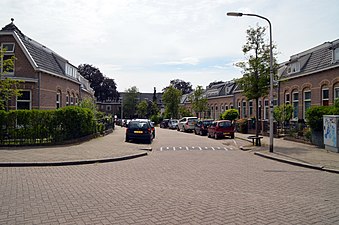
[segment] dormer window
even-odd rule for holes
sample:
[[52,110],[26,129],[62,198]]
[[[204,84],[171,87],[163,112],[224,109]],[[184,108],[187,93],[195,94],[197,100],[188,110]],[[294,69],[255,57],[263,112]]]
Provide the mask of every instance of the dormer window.
[[288,67],[288,74],[290,74],[300,72],[300,62],[293,62],[295,63],[291,63]]
[[334,62],[338,62],[339,60],[339,47],[338,47],[334,49],[334,55],[333,56]]

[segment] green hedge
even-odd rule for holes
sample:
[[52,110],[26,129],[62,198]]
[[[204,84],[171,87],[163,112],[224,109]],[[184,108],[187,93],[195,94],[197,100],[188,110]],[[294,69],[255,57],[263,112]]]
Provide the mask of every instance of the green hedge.
[[15,110],[6,112],[4,111],[0,111],[0,144],[15,144],[13,145],[28,144],[52,143],[79,138],[97,132],[96,127],[96,121],[94,117],[94,113],[89,109],[75,106],[71,106],[55,110]]
[[323,129],[323,115],[339,115],[339,107],[333,106],[316,106],[309,108],[306,112],[306,119],[308,124],[313,131],[322,131]]

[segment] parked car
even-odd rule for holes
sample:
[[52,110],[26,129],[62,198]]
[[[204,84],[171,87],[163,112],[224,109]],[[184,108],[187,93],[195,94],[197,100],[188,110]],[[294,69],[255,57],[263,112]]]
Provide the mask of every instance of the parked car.
[[125,141],[128,142],[132,140],[146,141],[147,143],[151,143],[153,139],[153,133],[151,123],[147,121],[131,120],[127,126],[126,130],[126,134]]
[[211,125],[214,120],[210,119],[211,120],[200,120],[195,124],[194,133],[198,135],[198,134],[201,135],[207,135],[208,130],[207,130],[210,125]]
[[186,132],[189,131],[193,131],[195,125],[198,120],[198,118],[196,117],[184,117],[178,121],[178,125],[177,129],[178,131],[182,131]]
[[170,119],[168,123],[169,130],[170,129],[177,129],[178,124],[178,120],[176,119]]
[[168,128],[169,126],[169,121],[171,120],[167,119],[164,119],[160,124],[160,128]]
[[134,121],[149,122],[152,130],[153,138],[154,140],[155,136],[155,129],[154,122],[150,121],[152,120],[146,119],[134,119]]
[[208,134],[207,132],[208,137],[214,137],[215,139],[222,138],[229,136],[233,139],[234,137],[234,132],[235,128],[231,121],[229,120],[221,120],[217,121],[214,121],[208,128]]

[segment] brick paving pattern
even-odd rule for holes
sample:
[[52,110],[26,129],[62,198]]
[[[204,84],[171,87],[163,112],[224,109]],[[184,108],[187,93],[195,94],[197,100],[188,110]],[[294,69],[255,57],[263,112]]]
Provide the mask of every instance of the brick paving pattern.
[[335,174],[288,165],[258,157],[248,152],[234,151],[154,151],[148,156],[131,160],[110,163],[59,167],[30,167],[24,168],[6,167],[0,168],[0,224],[339,224],[339,176]]

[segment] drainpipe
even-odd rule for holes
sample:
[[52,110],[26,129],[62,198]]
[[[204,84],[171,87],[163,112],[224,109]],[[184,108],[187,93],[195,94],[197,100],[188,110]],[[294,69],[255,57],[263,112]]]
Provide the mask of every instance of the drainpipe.
[[39,72],[38,75],[38,108],[40,111],[40,96],[41,98],[40,93],[41,85],[40,87],[41,83],[41,72]]

